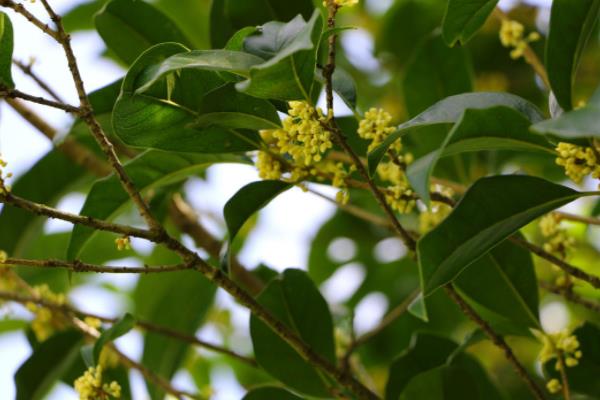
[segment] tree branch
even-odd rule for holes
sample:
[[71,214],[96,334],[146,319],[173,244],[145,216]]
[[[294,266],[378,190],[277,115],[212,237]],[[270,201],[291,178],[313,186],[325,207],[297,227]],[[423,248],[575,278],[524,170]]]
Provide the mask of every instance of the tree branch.
[[[169,337],[200,347],[235,358],[251,366],[256,367],[257,365],[255,360],[214,344],[201,340],[194,336],[186,334],[170,328],[155,324],[151,322],[139,319],[135,319],[135,325],[148,332],[152,332],[164,336]],[[39,298],[6,291],[0,291],[0,299],[16,302],[22,304],[33,303],[63,313],[76,315],[80,317],[88,317],[97,319],[105,323],[114,324],[120,320],[117,318],[112,318],[90,313],[84,312],[66,304],[61,305]]]
[[35,81],[38,86],[48,94],[56,101],[60,103],[66,103],[51,87],[34,72],[31,63],[26,64],[17,59],[13,59],[13,63],[25,74]]
[[462,312],[480,327],[486,334],[492,342],[504,352],[505,357],[512,365],[520,377],[527,385],[529,389],[537,400],[545,400],[544,392],[532,378],[524,367],[514,354],[512,350],[503,337],[496,333],[487,322],[480,317],[476,312],[456,291],[451,284],[447,284],[444,288],[448,296],[458,305]]
[[71,262],[67,261],[50,259],[44,260],[25,259],[15,258],[7,258],[4,262],[0,262],[0,266],[15,266],[52,269],[53,268],[60,268],[67,269],[73,272],[88,272],[101,273],[124,274],[137,274],[164,273],[188,270],[192,269],[189,265],[185,264],[158,266],[133,267],[111,266],[103,266],[92,264],[84,263],[78,260]]
[[[343,133],[336,124],[333,115],[334,111],[333,96],[333,76],[336,66],[336,48],[337,34],[331,34],[328,39],[328,61],[323,71],[323,75],[326,83],[326,93],[329,122],[323,125],[331,132],[338,143],[351,158],[359,173],[367,183],[374,196],[381,207],[389,218],[395,230],[408,248],[411,250],[416,250],[416,241],[400,223],[391,207],[387,202],[383,194],[369,175],[367,170],[358,156],[347,142]],[[335,19],[339,6],[332,0],[327,0],[328,20],[327,24],[329,29],[334,29],[336,23]]]
[[148,206],[127,174],[116,153],[113,145],[107,137],[100,124],[94,115],[93,108],[86,92],[84,85],[74,53],[71,46],[70,36],[66,33],[60,16],[56,14],[49,4],[47,0],[41,0],[42,3],[51,19],[56,26],[56,40],[63,48],[67,61],[80,101],[81,117],[87,124],[93,136],[108,159],[124,189],[129,195],[151,230],[164,235],[164,229],[160,223],[153,217]]
[[46,99],[45,98],[28,94],[15,89],[11,89],[6,87],[0,87],[0,96],[8,99],[11,98],[13,99],[18,98],[31,102],[50,107],[62,110],[66,112],[71,113],[76,115],[80,115],[82,111],[79,107],[77,107],[64,103]]
[[20,14],[24,17],[31,23],[37,27],[42,31],[54,39],[58,41],[58,33],[49,27],[48,25],[37,18],[26,9],[23,5],[12,0],[0,0],[0,6],[1,6],[13,9],[16,13]]
[[9,193],[5,194],[0,194],[0,202],[9,205],[17,207],[38,215],[43,215],[48,217],[62,220],[76,224],[88,226],[95,229],[117,233],[125,236],[129,236],[141,238],[155,242],[159,242],[159,238],[156,233],[143,229],[136,228],[124,225],[110,223],[105,221],[86,216],[68,213],[40,204],[29,201]]
[[562,287],[556,286],[543,281],[538,282],[540,287],[549,292],[559,295],[563,297],[567,300],[573,303],[584,307],[588,309],[593,312],[600,313],[600,303],[594,302],[586,299],[573,291],[572,288]]

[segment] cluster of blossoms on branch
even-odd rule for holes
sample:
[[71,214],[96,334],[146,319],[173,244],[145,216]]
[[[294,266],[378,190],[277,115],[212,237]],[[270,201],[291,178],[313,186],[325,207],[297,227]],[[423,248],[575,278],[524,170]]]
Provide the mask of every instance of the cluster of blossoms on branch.
[[531,43],[540,40],[541,36],[538,32],[531,32],[525,38],[524,34],[525,28],[520,22],[503,18],[500,31],[500,40],[503,46],[508,48],[512,48],[510,55],[512,59],[517,59],[523,56],[530,42]]
[[555,213],[549,213],[540,219],[539,225],[542,236],[546,239],[543,247],[546,252],[556,255],[563,259],[566,259],[568,251],[573,248],[575,242],[574,238],[569,236],[565,228],[560,225],[560,216]]
[[[64,330],[68,326],[68,322],[62,314],[56,312],[51,309],[35,303],[27,303],[26,308],[35,315],[31,324],[31,328],[37,340],[40,342],[44,341],[58,331]],[[32,287],[31,293],[35,297],[41,299],[58,306],[64,305],[67,301],[63,293],[55,293],[45,284]]]
[[79,395],[81,400],[91,400],[102,399],[121,398],[121,386],[116,381],[112,381],[109,383],[103,383],[102,371],[103,372],[102,366],[91,367],[80,377],[75,380],[74,386]]
[[[558,371],[563,368],[563,364],[569,368],[577,366],[583,354],[580,348],[580,344],[576,336],[572,334],[570,330],[564,330],[557,333],[549,334],[543,334],[541,338],[543,345],[542,351],[540,352],[539,359],[543,364],[553,359],[558,359],[554,368]],[[554,378],[547,382],[547,390],[552,393],[557,393],[562,389],[562,385],[559,380]]]
[[600,175],[599,150],[596,145],[583,147],[569,143],[561,142],[555,147],[558,154],[556,162],[560,166],[564,167],[566,175],[574,182],[579,184],[586,176],[590,175],[595,179],[600,179]]

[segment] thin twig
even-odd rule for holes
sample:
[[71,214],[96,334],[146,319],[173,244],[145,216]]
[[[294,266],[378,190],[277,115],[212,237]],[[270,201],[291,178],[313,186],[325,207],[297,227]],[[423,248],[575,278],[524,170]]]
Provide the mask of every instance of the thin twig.
[[82,120],[86,122],[93,136],[108,159],[118,178],[126,192],[127,192],[151,230],[158,232],[163,235],[166,234],[163,227],[152,215],[148,206],[127,174],[116,153],[113,145],[108,138],[100,124],[94,115],[93,108],[87,94],[71,44],[71,38],[65,31],[61,17],[52,9],[47,0],[40,0],[56,27],[57,36],[56,40],[63,48],[67,61],[80,101],[81,116]]
[[408,297],[389,312],[375,328],[352,340],[342,359],[342,365],[349,365],[349,360],[351,356],[356,350],[359,347],[374,337],[378,335],[395,321],[403,315],[404,315],[410,305],[416,298],[419,294],[421,290],[414,290]]
[[593,312],[600,313],[600,303],[591,301],[583,297],[576,293],[570,288],[562,287],[550,284],[541,280],[538,285],[549,292],[559,295],[563,297],[567,300],[573,303],[584,307],[588,309]]
[[558,221],[563,220],[578,222],[590,225],[600,225],[600,218],[581,216],[565,212],[557,211],[552,213],[558,217]]
[[49,95],[56,101],[60,103],[66,103],[50,86],[33,71],[32,64],[28,64],[24,63],[17,59],[13,59],[13,63],[25,74],[35,81],[37,85]]
[[[55,145],[59,150],[78,165],[83,167],[99,177],[103,177],[107,175],[112,171],[109,165],[100,159],[89,149],[71,137],[67,137],[64,141]],[[39,131],[52,141],[57,137],[57,131],[36,113],[19,100],[15,99],[7,98],[6,101],[8,105]]]
[[107,231],[120,234],[126,236],[136,237],[146,239],[150,241],[156,242],[160,239],[157,234],[148,230],[136,228],[125,225],[116,224],[86,216],[79,215],[61,211],[41,204],[29,201],[9,193],[5,194],[0,194],[0,203],[2,203],[20,208],[35,214],[62,220],[75,224],[84,225],[99,230]]
[[548,261],[561,269],[565,272],[574,277],[587,282],[597,289],[600,289],[600,277],[591,275],[559,258],[547,252],[540,247],[528,241],[515,236],[513,236],[508,239],[517,245],[526,249],[538,256]]
[[527,385],[529,389],[537,400],[545,400],[544,392],[532,378],[525,368],[517,358],[510,347],[506,342],[503,337],[494,331],[488,323],[479,316],[476,312],[456,291],[450,283],[444,287],[447,294],[459,307],[463,313],[467,316],[481,328],[495,345],[503,351],[505,357],[514,368],[519,376]]
[[565,359],[563,350],[559,349],[557,351],[558,355],[557,360],[557,367],[559,371],[561,379],[563,395],[563,400],[571,400],[570,389],[569,383],[566,371]]
[[123,274],[139,274],[162,273],[166,273],[187,270],[191,269],[189,265],[184,264],[157,266],[134,267],[114,266],[103,266],[92,264],[84,263],[78,260],[72,262],[61,260],[46,259],[42,260],[11,258],[7,258],[4,262],[0,262],[0,266],[15,266],[39,268],[60,268],[67,269],[73,272],[89,272],[100,273]]
[[0,0],[0,6],[7,7],[13,9],[16,13],[20,14],[24,17],[31,23],[37,27],[45,33],[54,39],[58,41],[58,34],[55,30],[51,29],[48,25],[37,18],[26,9],[23,5],[12,0]]
[[[383,194],[369,175],[367,170],[356,153],[347,142],[346,137],[336,124],[333,115],[334,111],[333,96],[333,76],[336,66],[336,48],[337,34],[331,34],[328,39],[328,61],[323,71],[323,75],[326,83],[326,91],[327,105],[329,120],[324,126],[331,132],[338,143],[349,156],[360,174],[368,184],[377,201],[391,221],[396,231],[407,247],[411,250],[416,250],[416,241],[400,223],[391,207],[387,202]],[[328,18],[327,24],[329,29],[334,29],[336,23],[335,19],[339,6],[332,0],[327,0]]]
[[[257,365],[254,359],[241,355],[230,350],[197,338],[195,336],[186,334],[170,328],[155,324],[151,322],[139,319],[135,319],[135,325],[148,332],[152,332],[164,336],[169,337],[200,347],[235,358],[249,365],[256,367]],[[4,291],[0,291],[0,298],[6,300],[13,301],[22,304],[32,303],[40,305],[44,307],[64,313],[74,314],[80,317],[88,317],[100,320],[105,323],[114,324],[120,320],[117,318],[112,318],[82,311],[66,304],[61,305],[44,299],[32,296],[28,296],[12,292]]]
[[0,97],[9,98],[19,98],[31,102],[50,107],[62,110],[66,112],[71,113],[76,115],[80,115],[82,111],[80,108],[72,105],[47,99],[42,97],[32,95],[22,92],[18,90],[5,87],[0,87]]

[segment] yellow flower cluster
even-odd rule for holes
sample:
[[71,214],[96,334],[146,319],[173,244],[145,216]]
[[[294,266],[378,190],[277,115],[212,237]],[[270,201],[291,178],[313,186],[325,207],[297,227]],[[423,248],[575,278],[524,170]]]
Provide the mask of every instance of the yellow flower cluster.
[[0,264],[4,264],[7,261],[8,257],[7,253],[4,251],[0,250]]
[[[561,351],[567,367],[573,367],[577,366],[582,355],[582,351],[579,350],[580,344],[576,336],[572,334],[569,330],[564,330],[560,332],[552,334],[544,334],[542,337],[543,348],[539,356],[540,361],[544,363],[554,358],[558,358]],[[558,361],[555,368],[559,369],[561,367]]]
[[576,183],[580,184],[584,177],[591,174],[593,178],[598,179],[600,178],[600,165],[595,150],[590,147],[584,147],[564,142],[560,142],[556,148],[558,155],[555,163],[565,168],[564,169],[567,176]]
[[377,173],[380,179],[391,183],[391,185],[386,188],[385,195],[386,200],[393,209],[401,213],[411,213],[416,204],[416,196],[409,184],[405,174],[402,168],[393,162],[385,162],[378,165]]
[[[44,341],[57,331],[64,329],[67,326],[67,322],[62,314],[57,313],[46,307],[31,302],[26,304],[27,309],[34,314],[34,318],[31,324],[31,328],[38,341]],[[57,294],[51,291],[45,283],[44,285],[37,286],[32,289],[32,295],[35,297],[57,305],[64,305],[66,301],[64,294]]]
[[512,47],[513,49],[510,54],[511,58],[516,59],[520,58],[524,53],[529,43],[537,41],[541,38],[540,34],[536,32],[532,32],[526,37],[524,37],[524,26],[519,22],[512,20],[504,19],[502,22],[500,32],[500,41],[504,47]]
[[117,248],[119,251],[130,250],[131,248],[130,238],[127,236],[126,236],[119,238],[115,239],[115,243]]
[[560,227],[560,217],[554,213],[550,213],[540,218],[539,226],[542,234],[545,238],[545,242],[543,246],[544,250],[549,253],[556,254],[565,259],[568,251],[574,246],[575,242],[574,238],[570,237],[564,228]]
[[[365,113],[364,118],[360,121],[357,133],[363,139],[371,140],[368,150],[370,151],[377,147],[386,139],[389,134],[393,133],[397,128],[390,126],[392,117],[389,113],[382,109],[371,108]],[[390,147],[397,152],[401,150],[401,142],[398,140]]]
[[9,193],[11,189],[9,185],[6,184],[5,180],[12,177],[12,173],[5,173],[4,169],[6,168],[7,164],[7,162],[0,156],[0,195],[3,195]]
[[277,180],[281,178],[283,172],[282,169],[282,164],[274,157],[266,151],[259,151],[256,164],[261,179],[270,180]]
[[90,400],[116,398],[121,398],[121,386],[115,381],[104,384],[102,382],[102,366],[97,367],[91,367],[80,377],[75,380],[74,385],[75,390],[78,392],[80,400]]
[[359,0],[324,0],[323,3],[324,6],[327,7],[331,4],[332,5],[334,5],[338,7],[350,7],[358,4]]

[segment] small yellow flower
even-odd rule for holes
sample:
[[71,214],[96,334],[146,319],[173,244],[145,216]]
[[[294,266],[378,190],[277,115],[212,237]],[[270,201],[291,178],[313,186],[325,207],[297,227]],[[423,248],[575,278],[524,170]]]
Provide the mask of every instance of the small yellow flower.
[[[63,315],[43,306],[33,303],[27,303],[26,308],[34,314],[34,318],[31,323],[31,328],[38,341],[42,342],[58,331],[65,329],[68,323]],[[34,297],[44,300],[57,305],[63,305],[66,301],[64,294],[57,294],[52,292],[46,284],[32,288],[32,293]]]
[[519,22],[512,20],[504,19],[502,22],[499,36],[502,44],[505,47],[513,48],[510,54],[511,58],[516,59],[520,58],[525,52],[529,43],[537,41],[541,39],[540,33],[532,32],[526,37],[524,37],[524,26]]
[[99,329],[101,327],[102,323],[98,318],[90,317],[85,317],[84,319],[84,323],[89,326],[95,329]]
[[585,176],[590,175],[596,179],[600,178],[600,167],[594,149],[590,147],[582,147],[570,143],[560,142],[556,148],[558,155],[555,163],[564,167],[567,176],[576,183],[580,184]]
[[8,179],[12,177],[12,173],[5,173],[4,169],[9,164],[0,156],[0,195],[9,194],[11,189],[10,186],[6,184],[6,179]]
[[126,236],[119,238],[115,239],[115,243],[117,248],[119,251],[130,250],[131,248],[130,238],[127,236]]
[[562,386],[559,380],[557,379],[551,379],[551,380],[547,382],[546,386],[548,390],[550,393],[555,394],[562,390]]
[[[371,140],[368,150],[370,151],[381,144],[387,137],[390,134],[396,130],[396,128],[391,126],[392,117],[389,113],[382,109],[371,108],[365,113],[364,118],[360,121],[358,131],[357,130],[359,136],[364,139]],[[401,148],[394,148],[398,152]],[[400,143],[400,141],[396,141],[395,143]]]
[[7,261],[8,257],[7,253],[4,251],[0,250],[0,264],[4,264]]

